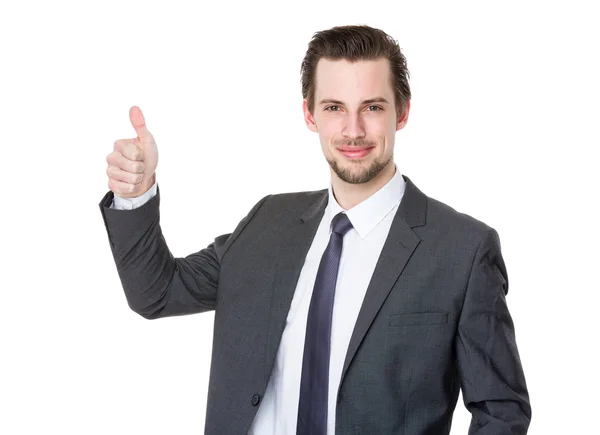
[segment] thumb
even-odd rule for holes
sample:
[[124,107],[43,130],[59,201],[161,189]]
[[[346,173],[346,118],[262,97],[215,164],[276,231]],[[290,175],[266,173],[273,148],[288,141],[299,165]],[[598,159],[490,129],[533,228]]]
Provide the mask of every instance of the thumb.
[[153,136],[147,128],[145,123],[145,119],[141,110],[138,106],[131,106],[129,113],[130,121],[138,136],[143,145],[154,141]]

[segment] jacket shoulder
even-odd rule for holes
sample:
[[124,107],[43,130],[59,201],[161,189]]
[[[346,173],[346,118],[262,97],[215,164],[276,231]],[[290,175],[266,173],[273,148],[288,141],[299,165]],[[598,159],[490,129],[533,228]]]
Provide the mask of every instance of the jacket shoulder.
[[462,212],[451,206],[437,199],[427,196],[427,224],[442,231],[463,232],[481,235],[491,231],[496,231],[492,227],[482,220],[464,212]]
[[270,195],[270,198],[277,201],[305,201],[309,203],[313,202],[321,198],[327,194],[328,189],[326,188],[324,189],[308,191],[290,192],[275,193]]
[[315,203],[327,196],[328,189],[320,189],[322,190],[304,191],[294,192],[276,193],[269,195],[269,197],[266,205],[271,210],[275,209],[286,210],[290,212],[302,212]]

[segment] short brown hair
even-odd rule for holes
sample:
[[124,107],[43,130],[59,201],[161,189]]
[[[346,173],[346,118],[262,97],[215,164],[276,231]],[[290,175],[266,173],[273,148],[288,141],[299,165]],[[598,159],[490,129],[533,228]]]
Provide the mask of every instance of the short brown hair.
[[383,31],[366,25],[335,26],[330,29],[316,32],[310,42],[305,56],[302,62],[301,69],[302,96],[307,99],[308,108],[312,114],[314,109],[315,80],[317,63],[320,59],[325,58],[329,60],[346,60],[352,62],[363,60],[376,60],[383,57],[389,61],[395,100],[398,116],[402,113],[411,97],[411,93],[408,81],[409,77],[406,60],[397,42]]

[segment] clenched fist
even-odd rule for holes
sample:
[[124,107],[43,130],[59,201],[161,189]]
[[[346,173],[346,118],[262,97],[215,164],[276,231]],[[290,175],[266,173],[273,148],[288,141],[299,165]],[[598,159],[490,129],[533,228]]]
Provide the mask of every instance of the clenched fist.
[[158,151],[156,142],[146,126],[144,117],[139,107],[133,105],[129,112],[130,121],[137,134],[137,139],[121,139],[114,142],[114,151],[108,155],[106,159],[108,166],[106,171],[109,178],[108,187],[115,195],[125,198],[139,197],[151,188],[155,180],[155,172],[158,162]]

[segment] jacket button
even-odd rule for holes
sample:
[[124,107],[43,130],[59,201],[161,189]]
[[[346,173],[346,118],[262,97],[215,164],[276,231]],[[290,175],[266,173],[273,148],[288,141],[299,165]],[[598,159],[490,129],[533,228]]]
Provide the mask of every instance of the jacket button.
[[253,406],[257,406],[260,401],[260,395],[258,394],[254,394],[251,402]]

